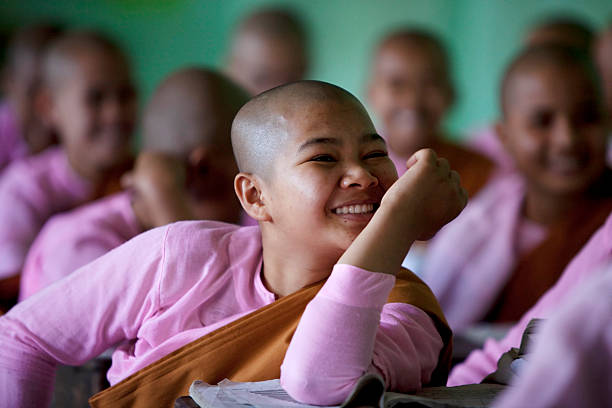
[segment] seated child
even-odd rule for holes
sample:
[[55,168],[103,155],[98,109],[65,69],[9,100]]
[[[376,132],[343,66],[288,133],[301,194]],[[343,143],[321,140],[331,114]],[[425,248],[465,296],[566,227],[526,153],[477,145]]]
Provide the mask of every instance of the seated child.
[[547,318],[559,308],[576,289],[585,281],[591,278],[604,265],[612,261],[612,213],[604,225],[596,232],[567,267],[555,285],[546,292],[530,310],[526,312],[501,341],[491,339],[487,340],[482,350],[473,351],[465,361],[454,368],[449,377],[448,386],[454,386],[480,382],[489,374],[495,370],[497,362],[503,353],[514,347],[518,347],[521,341],[521,336],[530,320],[534,318]]
[[39,24],[22,28],[15,33],[8,44],[7,59],[3,73],[2,84],[4,99],[0,104],[0,171],[15,159],[38,153],[43,150],[54,142],[53,132],[44,123],[35,107],[40,88],[41,62],[43,54],[50,42],[60,34],[60,28],[51,25]]
[[52,45],[45,57],[43,79],[48,90],[47,113],[60,138],[62,147],[48,149],[42,153],[11,164],[0,177],[0,280],[1,299],[16,298],[19,286],[19,278],[28,249],[46,220],[53,214],[67,210],[108,193],[118,191],[120,175],[131,166],[132,158],[130,144],[136,116],[136,100],[127,60],[116,45],[98,34],[83,32],[73,32],[65,35]]
[[432,34],[413,29],[407,29],[390,33],[379,44],[375,52],[369,87],[369,98],[373,109],[381,123],[383,134],[389,146],[389,154],[401,174],[405,169],[404,162],[417,150],[428,147],[433,149],[442,157],[447,158],[460,175],[462,184],[471,197],[487,182],[494,165],[484,156],[444,139],[442,124],[444,117],[454,101],[454,90],[450,74],[449,59],[442,43]]
[[[442,43],[430,33],[412,29],[395,31],[388,35],[380,42],[375,52],[369,87],[369,98],[374,111],[380,119],[383,134],[389,146],[389,155],[396,165],[399,175],[405,171],[404,163],[413,153],[422,148],[429,147],[433,149],[442,157],[446,158],[461,176],[461,182],[471,197],[487,182],[493,170],[493,163],[484,156],[446,140],[443,135],[442,122],[454,99],[454,91],[451,79],[448,57]],[[422,275],[422,265],[427,249],[426,243],[419,242],[413,245],[403,265],[418,274]]]
[[506,149],[513,159],[518,173],[499,178],[477,196],[459,219],[440,232],[432,242],[424,264],[424,276],[441,303],[453,330],[459,331],[476,322],[513,322],[518,320],[556,281],[572,258],[604,222],[612,208],[612,183],[610,170],[606,167],[605,152],[608,131],[595,73],[588,59],[574,49],[553,46],[525,49],[512,62],[506,72],[501,87],[502,117],[496,130]]
[[147,229],[186,219],[206,219],[240,223],[241,207],[233,191],[233,178],[237,172],[230,140],[231,123],[238,110],[247,100],[246,93],[217,73],[201,68],[187,68],[170,75],[156,90],[144,114],[142,135],[144,147],[130,176],[125,176],[128,190],[53,217],[46,223],[30,249],[22,274],[19,298],[23,300],[53,282],[69,274]]
[[612,364],[612,294],[612,265],[609,264],[605,270],[591,278],[576,291],[562,306],[555,311],[537,334],[535,342],[524,367],[521,367],[518,378],[493,405],[499,408],[524,407],[545,408],[609,407],[612,382],[610,371]]
[[[55,364],[79,364],[117,343],[108,377],[113,388],[122,390],[141,374],[154,373],[167,358],[199,358],[189,354],[192,344],[220,339],[215,347],[241,339],[244,343],[221,354],[214,349],[210,359],[200,363],[197,377],[171,372],[172,380],[185,382],[176,394],[169,381],[154,386],[151,405],[161,406],[185,394],[191,381],[230,378],[242,381],[278,378],[294,398],[313,404],[334,404],[343,400],[360,376],[369,371],[381,374],[390,390],[409,391],[444,379],[443,367],[450,337],[432,295],[422,282],[405,270],[400,272],[401,262],[414,239],[426,239],[459,213],[468,199],[456,172],[450,170],[448,162],[429,150],[418,151],[406,164],[409,168],[399,180],[393,163],[388,159],[384,140],[377,135],[365,109],[354,96],[336,86],[316,81],[303,81],[275,88],[249,101],[238,113],[232,125],[232,144],[240,171],[233,184],[244,210],[259,222],[260,227],[242,227],[210,221],[185,221],[144,232],[16,306],[0,320],[0,392],[10,406],[37,406],[48,402]],[[297,320],[304,311],[298,326],[273,339],[276,343],[259,354],[257,344],[269,341],[278,323],[274,310],[280,320],[291,311]],[[244,332],[231,332],[246,319],[252,319],[264,334],[251,338]],[[306,308],[292,303],[312,289],[322,287]],[[390,292],[401,294],[386,304]],[[138,390],[123,395],[132,399]],[[230,364],[222,370],[214,364]],[[154,366],[148,365],[171,353]]]
[[[554,45],[570,47],[589,53],[593,44],[594,34],[591,28],[580,20],[573,17],[561,16],[559,17],[549,17],[533,25],[527,32],[523,40],[523,47],[527,48],[536,46],[549,45]],[[477,131],[470,139],[468,143],[470,147],[480,152],[495,161],[499,169],[505,172],[515,172],[513,161],[504,148],[495,130],[495,125],[491,125]]]
[[299,80],[303,78],[308,68],[307,40],[305,31],[300,21],[292,14],[284,10],[272,9],[259,10],[251,14],[240,22],[233,35],[231,48],[228,58],[226,72],[231,78],[253,95],[257,94],[277,86]]

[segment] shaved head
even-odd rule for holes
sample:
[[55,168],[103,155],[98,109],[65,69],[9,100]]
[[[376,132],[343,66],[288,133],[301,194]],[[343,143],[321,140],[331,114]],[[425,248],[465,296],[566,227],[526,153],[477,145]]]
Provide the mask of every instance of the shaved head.
[[65,81],[73,76],[79,64],[79,60],[83,55],[100,54],[107,55],[115,58],[119,61],[128,66],[127,58],[118,45],[108,38],[100,33],[88,31],[72,31],[61,36],[51,44],[45,55],[43,65],[43,80],[45,85],[53,92],[62,86]]
[[235,30],[229,55],[227,70],[228,75],[253,95],[257,94],[277,86],[302,79],[308,67],[308,57],[306,35],[305,31],[297,17],[288,11],[273,8],[260,10],[251,14],[241,21]]
[[324,104],[336,104],[347,109],[357,109],[367,116],[367,112],[357,98],[344,89],[325,82],[308,80],[293,83],[277,87],[263,93],[250,100],[237,114],[232,126],[232,144],[238,165],[241,172],[259,175],[265,179],[271,176],[273,165],[281,152],[284,144],[291,136],[291,128],[292,122],[309,110],[313,106]]
[[525,40],[526,45],[530,47],[548,45],[555,45],[576,48],[589,53],[595,37],[593,30],[584,22],[572,16],[558,16],[556,17],[549,17],[534,24],[527,34]]
[[183,157],[198,146],[214,146],[220,150],[231,151],[230,134],[232,119],[248,99],[246,92],[222,75],[208,69],[196,67],[190,67],[171,74],[156,89],[145,111],[143,121],[143,149],[169,153]]
[[57,38],[61,33],[61,29],[59,26],[50,24],[37,24],[22,28],[14,33],[9,42],[7,52],[7,67],[11,74],[23,69],[22,65],[24,61],[39,58],[45,51],[50,42]]
[[[408,48],[417,50],[423,53],[435,63],[435,67],[439,70],[439,74],[445,81],[449,87],[451,86],[450,73],[450,64],[447,51],[442,41],[433,34],[424,30],[413,28],[395,30],[384,37],[376,49],[376,56],[380,55],[384,52],[388,52],[398,48]],[[378,61],[376,57],[374,61]]]
[[576,48],[553,45],[544,45],[523,50],[515,57],[507,69],[502,80],[501,91],[501,102],[502,114],[506,113],[508,109],[512,104],[513,88],[516,78],[544,68],[553,67],[558,69],[575,70],[581,73],[586,79],[592,83],[594,93],[600,94],[599,79],[596,70],[589,55],[582,51]]

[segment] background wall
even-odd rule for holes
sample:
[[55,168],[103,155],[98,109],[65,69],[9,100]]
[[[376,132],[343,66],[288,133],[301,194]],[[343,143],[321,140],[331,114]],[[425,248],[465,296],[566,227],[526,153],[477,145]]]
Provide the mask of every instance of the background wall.
[[550,14],[572,14],[599,29],[612,19],[612,1],[605,0],[313,0],[91,0],[1,0],[0,5],[0,30],[5,32],[20,25],[40,20],[55,21],[76,27],[88,27],[103,30],[116,38],[131,56],[143,103],[158,81],[171,71],[187,64],[204,64],[221,68],[233,25],[245,14],[264,5],[282,5],[300,14],[311,36],[312,65],[309,77],[338,84],[364,99],[371,51],[378,39],[389,29],[402,25],[416,25],[436,31],[446,42],[453,59],[453,68],[459,99],[446,125],[453,136],[457,137],[494,119],[497,113],[497,82],[506,63],[517,50],[524,32],[533,22]]

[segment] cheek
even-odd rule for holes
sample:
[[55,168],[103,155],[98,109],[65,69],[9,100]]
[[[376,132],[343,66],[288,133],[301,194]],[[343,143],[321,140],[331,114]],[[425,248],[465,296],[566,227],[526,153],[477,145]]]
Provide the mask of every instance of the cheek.
[[429,112],[432,118],[436,120],[441,120],[447,109],[449,105],[449,102],[442,90],[437,88],[430,91],[426,100],[426,105]]

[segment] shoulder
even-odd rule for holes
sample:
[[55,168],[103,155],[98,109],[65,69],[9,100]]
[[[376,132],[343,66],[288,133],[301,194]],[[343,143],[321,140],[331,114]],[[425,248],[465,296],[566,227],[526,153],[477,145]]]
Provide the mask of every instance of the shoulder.
[[4,188],[9,187],[23,189],[37,185],[45,186],[46,180],[53,177],[56,163],[64,158],[63,150],[57,148],[50,148],[39,154],[22,158],[11,162],[3,171],[0,183]]
[[117,245],[128,240],[141,232],[130,219],[125,218],[126,205],[129,211],[129,199],[125,193],[119,193],[109,197],[84,205],[73,210],[58,214],[49,219],[41,231],[37,240],[43,240],[49,242],[53,241],[58,244],[54,246],[66,246],[78,249],[79,245],[94,242],[107,242],[113,245],[108,250]]
[[245,272],[252,273],[256,268],[262,253],[261,240],[259,227],[242,227],[235,225],[212,221],[182,221],[161,228],[165,230],[162,258],[163,277],[161,283],[162,300],[169,302],[182,294],[187,287],[218,285],[222,282],[233,279],[234,275],[241,275]]
[[242,251],[246,252],[261,247],[261,240],[259,227],[255,226],[249,227],[242,227],[237,225],[214,221],[181,221],[169,225],[164,249],[169,253],[179,257],[187,254],[191,257],[207,256],[213,252],[218,257],[223,255],[227,256],[238,255]]

